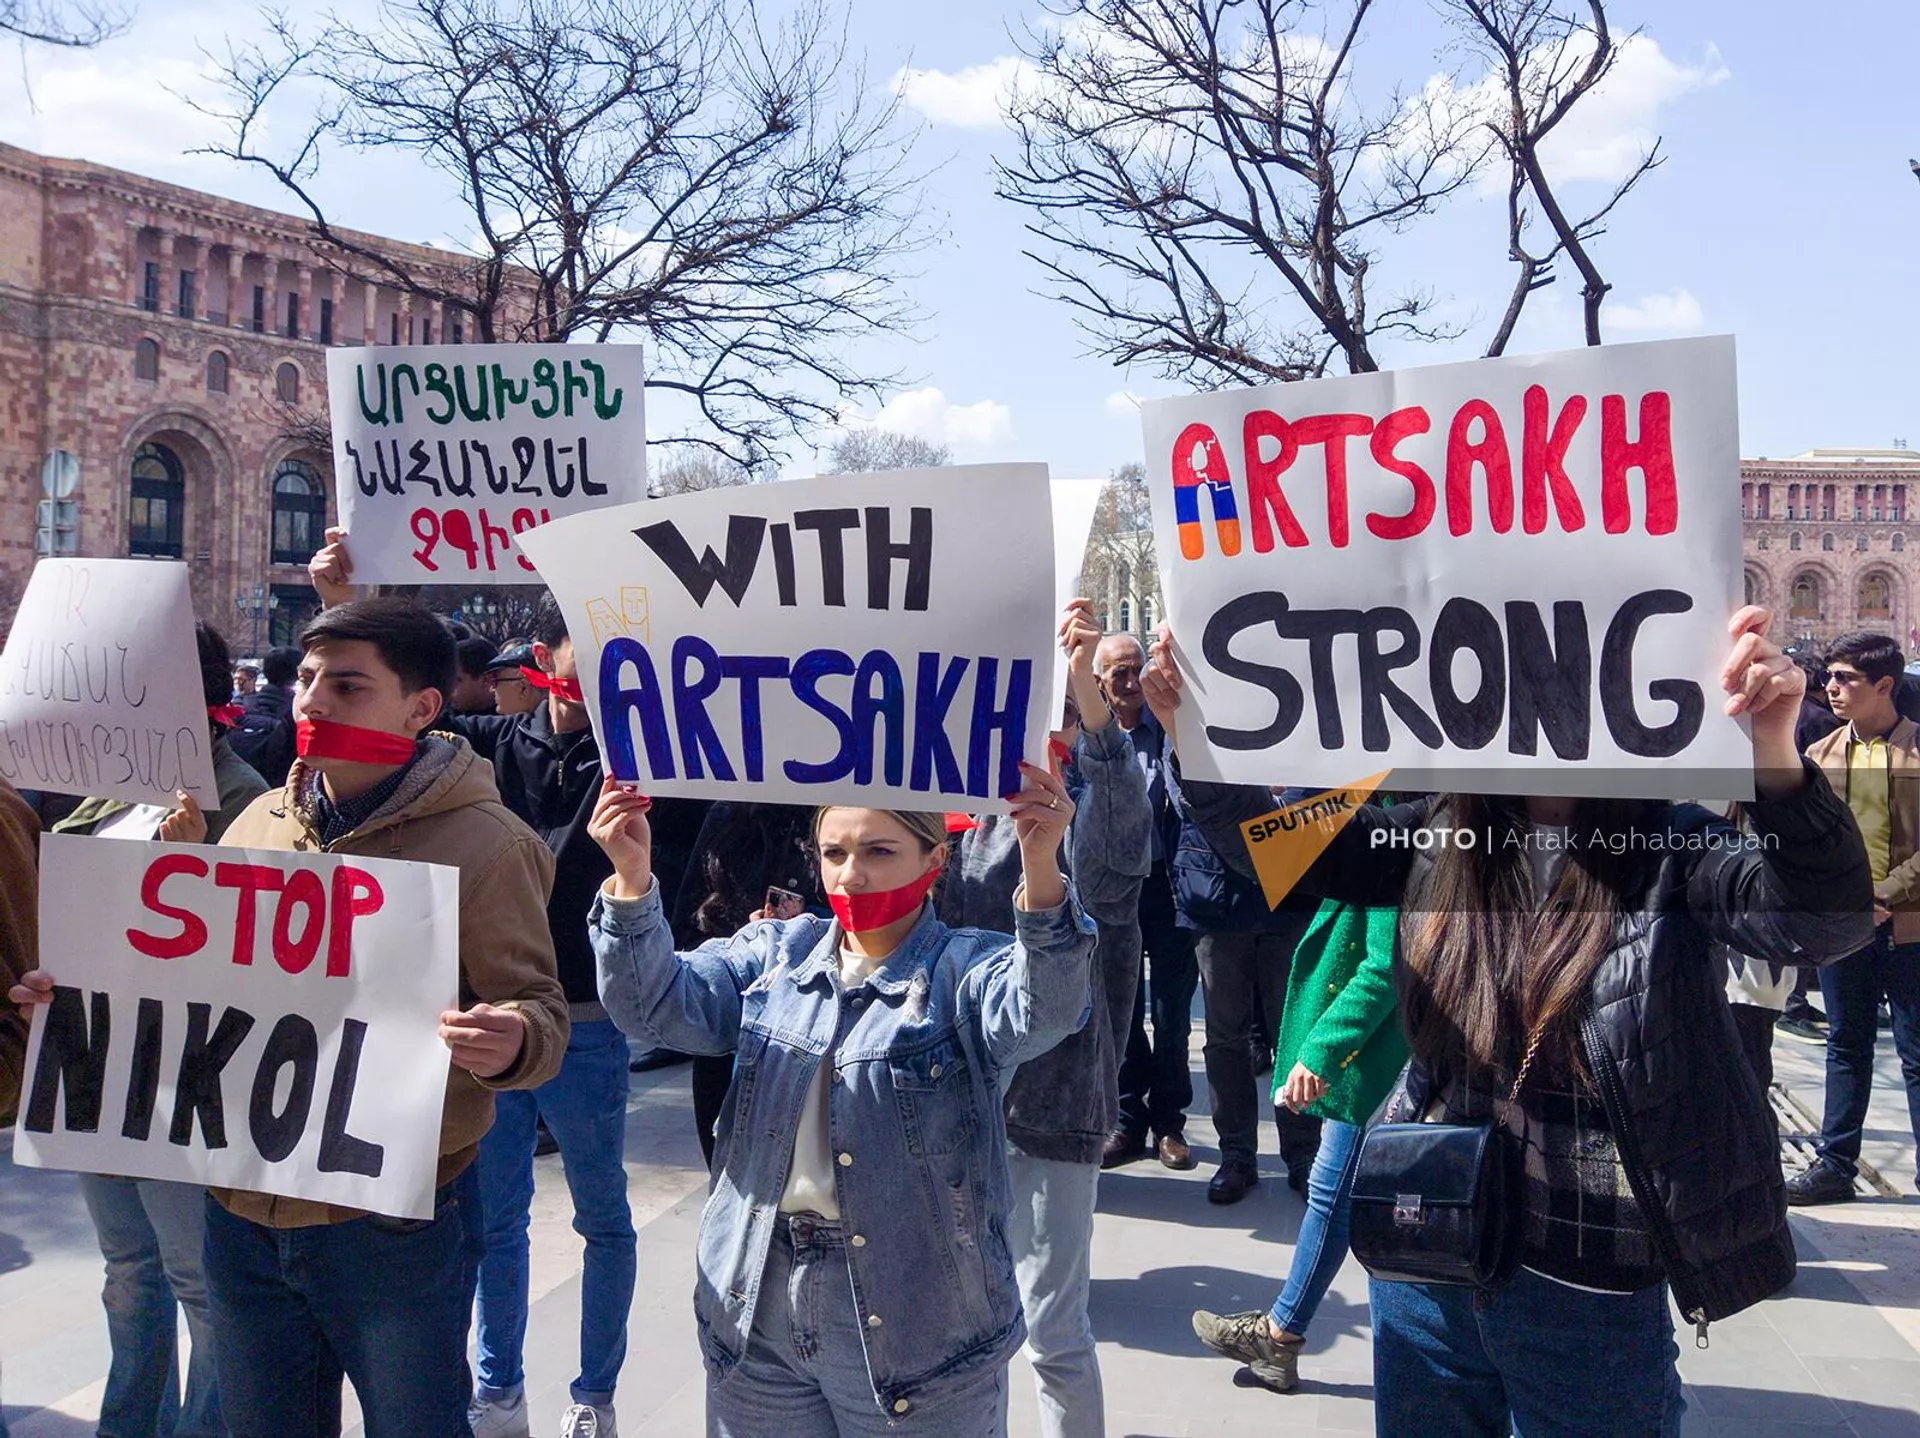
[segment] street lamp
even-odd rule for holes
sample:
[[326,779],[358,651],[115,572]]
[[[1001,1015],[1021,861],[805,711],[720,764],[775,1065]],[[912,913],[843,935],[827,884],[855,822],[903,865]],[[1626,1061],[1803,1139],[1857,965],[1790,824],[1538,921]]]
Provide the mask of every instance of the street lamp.
[[255,584],[250,595],[241,593],[236,599],[236,606],[242,617],[251,616],[251,643],[248,652],[250,656],[258,656],[260,648],[260,625],[262,611],[269,607],[264,585]]

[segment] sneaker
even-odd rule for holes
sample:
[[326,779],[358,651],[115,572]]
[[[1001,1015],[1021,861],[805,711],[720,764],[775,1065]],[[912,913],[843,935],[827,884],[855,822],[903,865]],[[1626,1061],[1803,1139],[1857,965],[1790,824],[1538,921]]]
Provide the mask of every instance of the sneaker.
[[1288,1392],[1297,1386],[1297,1363],[1303,1340],[1284,1342],[1273,1337],[1265,1310],[1219,1316],[1203,1310],[1193,1312],[1191,1321],[1194,1332],[1207,1347],[1222,1355],[1245,1363],[1262,1384],[1277,1392]]
[[576,1403],[568,1408],[563,1416],[559,1438],[617,1438],[615,1412],[612,1406],[596,1406]]
[[1823,1019],[1794,1017],[1781,1019],[1776,1026],[1777,1032],[1801,1042],[1813,1044],[1826,1044],[1828,1036],[1828,1028]]
[[1853,1180],[1824,1162],[1816,1162],[1804,1172],[1788,1180],[1785,1187],[1788,1204],[1792,1206],[1811,1206],[1850,1201],[1856,1197]]
[[469,1405],[468,1421],[475,1438],[531,1438],[524,1390],[510,1399],[489,1400],[476,1392]]

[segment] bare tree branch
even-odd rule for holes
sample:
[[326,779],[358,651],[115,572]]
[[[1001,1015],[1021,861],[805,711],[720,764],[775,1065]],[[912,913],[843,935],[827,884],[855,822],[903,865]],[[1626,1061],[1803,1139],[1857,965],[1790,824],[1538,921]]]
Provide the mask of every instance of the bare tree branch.
[[114,4],[99,3],[95,0],[80,0],[76,3],[62,3],[58,0],[0,0],[0,34],[10,34],[23,41],[67,48],[91,48],[126,31],[132,22],[131,12]]
[[[229,138],[216,152],[266,169],[304,208],[317,246],[345,271],[466,312],[480,341],[645,338],[651,388],[689,396],[700,422],[688,435],[755,467],[853,403],[877,396],[892,379],[848,357],[858,339],[901,328],[915,317],[897,291],[898,264],[918,246],[918,177],[908,171],[896,103],[875,106],[861,77],[844,69],[845,38],[811,0],[770,23],[749,0],[385,0],[374,26],[327,18],[308,39],[286,18],[273,18],[268,42],[224,57]],[[468,252],[425,265],[339,229],[312,185],[324,155],[341,148],[362,153],[396,150],[421,157],[459,194]],[[267,145],[264,120],[271,108],[277,135],[302,89],[323,95],[292,144]]]
[[828,454],[825,473],[855,473],[940,467],[952,462],[949,446],[936,444],[912,435],[883,429],[869,428],[846,431],[837,439]]

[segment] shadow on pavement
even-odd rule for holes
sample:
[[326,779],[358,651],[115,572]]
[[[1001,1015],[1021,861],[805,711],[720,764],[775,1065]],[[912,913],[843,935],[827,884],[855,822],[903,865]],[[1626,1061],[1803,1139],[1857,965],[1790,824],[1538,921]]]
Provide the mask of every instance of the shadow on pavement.
[[1860,1438],[1910,1438],[1920,1427],[1920,1418],[1912,1408],[1891,1407],[1857,1400],[1800,1392],[1765,1392],[1758,1389],[1688,1384],[1690,1400],[1686,1426],[1688,1434],[1732,1435],[1755,1432],[1757,1400],[1764,1400],[1764,1432],[1783,1432],[1791,1424],[1811,1438],[1826,1434],[1856,1435]]

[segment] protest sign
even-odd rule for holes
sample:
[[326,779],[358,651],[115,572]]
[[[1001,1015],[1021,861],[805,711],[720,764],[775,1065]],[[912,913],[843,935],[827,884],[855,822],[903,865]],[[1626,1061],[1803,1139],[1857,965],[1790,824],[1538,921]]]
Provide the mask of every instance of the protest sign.
[[48,834],[43,837],[40,882],[40,963],[57,980],[53,1002],[34,1011],[13,1157],[22,1164],[216,1185],[336,1204],[403,1218],[431,1218],[449,1052],[437,1035],[438,1016],[457,998],[459,875],[450,867],[348,856],[216,848]]
[[832,802],[927,810],[1004,811],[1023,757],[1039,761],[1062,699],[1050,691],[1057,624],[1050,488],[1042,465],[983,465],[881,474],[827,476],[684,495],[555,522],[525,535],[525,546],[562,607],[607,775],[637,783],[646,793],[800,804]]
[[1751,794],[1751,751],[1742,725],[1724,715],[1718,677],[1742,588],[1733,344],[1726,337],[1597,348],[1147,402],[1142,414],[1163,590],[1188,686],[1178,725],[1183,766],[1196,777],[1236,782],[1339,783],[1355,773],[1391,766],[1396,787],[1576,795],[1742,797]]
[[182,563],[142,560],[47,558],[36,563],[0,657],[0,776],[19,788],[173,806],[177,791],[186,791],[206,809],[218,809],[207,715],[186,566]]
[[646,497],[642,350],[637,346],[548,344],[338,348],[328,351],[328,382],[340,524],[351,532],[355,582],[483,585],[533,583],[533,566],[518,547],[519,534],[549,520]]

